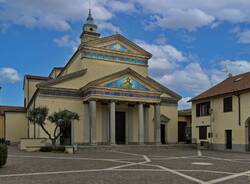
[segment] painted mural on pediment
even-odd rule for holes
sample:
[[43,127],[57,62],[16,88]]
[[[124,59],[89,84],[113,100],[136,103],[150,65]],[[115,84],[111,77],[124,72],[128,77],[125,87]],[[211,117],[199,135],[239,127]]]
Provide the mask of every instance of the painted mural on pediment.
[[126,46],[118,42],[113,42],[112,44],[104,47],[106,49],[118,51],[123,52],[131,52]]
[[134,79],[130,76],[125,76],[117,80],[104,84],[103,86],[111,88],[115,88],[128,89],[138,90],[149,91],[149,90],[150,89],[145,86],[140,82]]

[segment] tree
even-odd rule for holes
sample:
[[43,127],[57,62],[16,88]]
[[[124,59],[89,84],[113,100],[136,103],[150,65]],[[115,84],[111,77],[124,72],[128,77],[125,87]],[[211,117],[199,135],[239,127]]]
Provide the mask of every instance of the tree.
[[48,119],[50,122],[55,124],[54,135],[54,139],[52,140],[52,144],[54,145],[56,144],[56,140],[61,136],[68,124],[72,124],[70,123],[74,120],[79,120],[79,115],[77,113],[73,113],[73,112],[67,110],[63,110],[63,111],[56,112],[49,116]]
[[28,115],[28,119],[35,124],[39,125],[47,135],[51,141],[54,148],[56,145],[56,140],[62,135],[63,131],[67,125],[68,124],[72,122],[74,120],[79,120],[79,115],[70,111],[66,110],[56,112],[49,116],[48,119],[51,123],[55,124],[55,127],[52,135],[45,127],[45,122],[47,118],[48,114],[48,108],[46,107],[38,107],[29,111]]

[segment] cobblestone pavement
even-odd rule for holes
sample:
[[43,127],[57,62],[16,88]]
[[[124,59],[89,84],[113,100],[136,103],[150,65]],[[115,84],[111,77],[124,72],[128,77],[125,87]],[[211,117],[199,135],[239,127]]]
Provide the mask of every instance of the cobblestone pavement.
[[250,153],[238,153],[226,152],[208,151],[204,150],[200,151],[186,146],[166,147],[152,148],[154,147],[142,147],[138,146],[130,147],[125,146],[114,148],[109,150],[105,149],[82,149],[73,155],[58,153],[41,153],[37,152],[33,153],[23,152],[14,147],[9,147],[9,158],[6,166],[0,169],[0,184],[66,184],[70,183],[75,184],[150,184],[183,184],[196,183],[207,184],[224,183],[229,184],[233,183],[240,184],[250,184]]

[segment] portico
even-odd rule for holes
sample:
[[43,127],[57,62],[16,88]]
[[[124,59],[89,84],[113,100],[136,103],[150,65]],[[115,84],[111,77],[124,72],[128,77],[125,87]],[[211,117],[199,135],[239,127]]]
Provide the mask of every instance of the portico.
[[[144,113],[148,113],[148,109],[151,107],[154,107],[154,117],[153,125],[155,128],[155,144],[160,143],[160,109],[158,103],[152,104],[148,103],[120,101],[113,101],[93,99],[89,101],[84,102],[88,109],[89,113],[89,122],[85,123],[85,137],[89,137],[89,141],[84,143],[93,145],[100,144],[108,144],[112,145],[121,144],[147,144],[149,139],[149,134],[145,133],[149,128],[149,118],[145,118],[149,115]],[[97,124],[98,114],[103,118],[100,124],[102,128],[100,128],[102,133],[100,140],[102,140],[101,142],[97,142],[96,136],[97,128]],[[117,129],[123,127],[118,125],[124,122],[118,117],[122,113],[126,114],[124,115],[125,121],[124,120],[125,125],[123,130]],[[125,139],[124,143],[118,141],[120,135],[118,134],[122,131],[124,131]],[[101,113],[97,114],[97,105],[101,109]],[[108,109],[108,117],[104,118],[107,111]]]

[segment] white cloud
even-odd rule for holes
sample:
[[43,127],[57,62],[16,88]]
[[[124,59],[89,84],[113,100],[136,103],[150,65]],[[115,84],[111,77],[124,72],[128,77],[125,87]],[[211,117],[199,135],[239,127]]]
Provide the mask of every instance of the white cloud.
[[69,36],[69,35],[65,35],[59,38],[55,38],[54,41],[59,47],[73,47],[71,48],[75,51],[77,48],[80,42],[80,40],[78,39],[74,39]]
[[165,35],[164,34],[160,34],[155,40],[155,43],[158,44],[162,45],[166,43],[167,41],[167,39]]
[[4,24],[0,24],[0,32],[2,33],[6,33],[7,29],[8,31],[9,25],[10,24],[2,23]]
[[[94,16],[97,21],[110,22],[113,17],[118,13],[125,13],[129,14],[133,13],[143,15],[147,17],[154,17],[153,21],[148,26],[153,24],[164,28],[173,29],[183,28],[192,31],[204,26],[211,25],[212,28],[216,27],[220,23],[225,21],[235,23],[250,23],[250,14],[249,10],[250,4],[250,0],[231,0],[225,1],[211,0],[207,1],[189,0],[157,0],[157,4],[155,0],[130,0],[126,1],[116,0],[92,0],[92,9]],[[67,0],[42,0],[38,1],[28,0],[14,0],[8,1],[4,0],[0,0],[1,5],[0,20],[1,21],[22,25],[29,27],[42,27],[64,31],[71,29],[71,23],[75,21],[83,21],[87,14],[89,6],[88,1],[78,0],[71,1]]]
[[209,76],[204,69],[202,69],[201,65],[197,62],[191,57],[187,57],[180,51],[173,46],[168,44],[151,44],[141,41],[136,42],[143,48],[153,54],[153,56],[149,62],[149,69],[150,75],[154,77],[158,81],[159,81],[171,89],[181,94],[186,93],[193,95],[197,94],[206,89],[210,86],[211,82]]
[[195,31],[197,28],[205,26],[211,24],[215,19],[214,17],[209,15],[202,11],[198,9],[190,9],[186,10],[176,9],[172,9],[168,11],[164,17],[157,16],[155,17],[156,21],[157,22],[155,24],[159,25],[161,27],[165,28],[174,29],[185,28],[190,31]]
[[14,83],[20,80],[19,74],[18,73],[15,69],[11,68],[0,68],[0,82],[8,83],[9,82]]
[[250,44],[250,30],[244,30],[246,31],[238,32],[237,36],[238,34],[238,42],[241,43],[246,44]]
[[213,22],[223,22],[225,21],[233,23],[243,23],[241,22],[250,23],[250,11],[249,13],[250,1],[248,0],[220,0],[222,1],[214,0],[205,1],[195,0],[157,0],[157,4],[155,0],[129,0],[135,3],[142,7],[144,14],[155,15],[160,18],[158,18],[157,25],[166,28],[174,29],[183,28],[189,30],[194,30],[200,27],[209,25],[218,26]]
[[191,104],[192,103],[188,102],[191,98],[192,97],[183,97],[178,103],[178,108],[181,109],[187,109],[191,108]]
[[205,90],[210,86],[210,81],[209,77],[206,72],[202,69],[199,63],[190,63],[181,69],[169,72],[164,75],[160,78],[159,79],[162,83],[169,87],[178,92],[186,93],[194,95],[196,95]]
[[[16,24],[23,25],[27,27],[42,27],[59,30],[60,31],[68,31],[71,27],[70,23],[73,21],[83,21],[87,15],[88,9],[88,1],[74,0],[74,2],[66,0],[43,0],[39,1],[27,0],[13,0],[4,2],[0,12],[0,21],[9,22]],[[106,0],[101,1],[93,0],[93,9],[94,15],[96,20],[103,21],[109,20],[112,18],[112,14],[105,6]]]
[[129,2],[115,1],[110,1],[109,5],[114,12],[127,12],[134,11],[135,9],[135,8],[134,4]]
[[151,76],[163,84],[167,87],[181,94],[185,94],[190,96],[194,96],[206,90],[212,86],[220,82],[225,79],[230,72],[234,75],[245,72],[250,71],[250,61],[240,60],[226,60],[218,61],[218,64],[209,68],[205,68],[201,66],[198,59],[192,56],[188,56],[171,45],[167,44],[151,44],[141,41],[136,41],[139,45],[154,55],[149,62],[149,71]]
[[107,30],[112,32],[113,33],[117,33],[115,32],[121,33],[122,33],[122,32],[119,27],[116,26],[109,22],[101,22],[98,24],[98,28],[101,30]]
[[221,65],[227,67],[228,72],[232,73],[234,75],[241,74],[239,73],[249,72],[250,70],[250,61],[242,60],[234,60],[236,61],[230,60],[224,60],[226,61],[221,61]]
[[179,64],[177,63],[186,61],[186,59],[182,52],[178,50],[174,47],[172,45],[164,44],[149,44],[145,42],[141,41],[136,41],[140,46],[149,52],[152,53],[153,57],[152,58],[149,62],[151,73],[155,76],[161,75],[168,71],[172,70],[178,67]]

